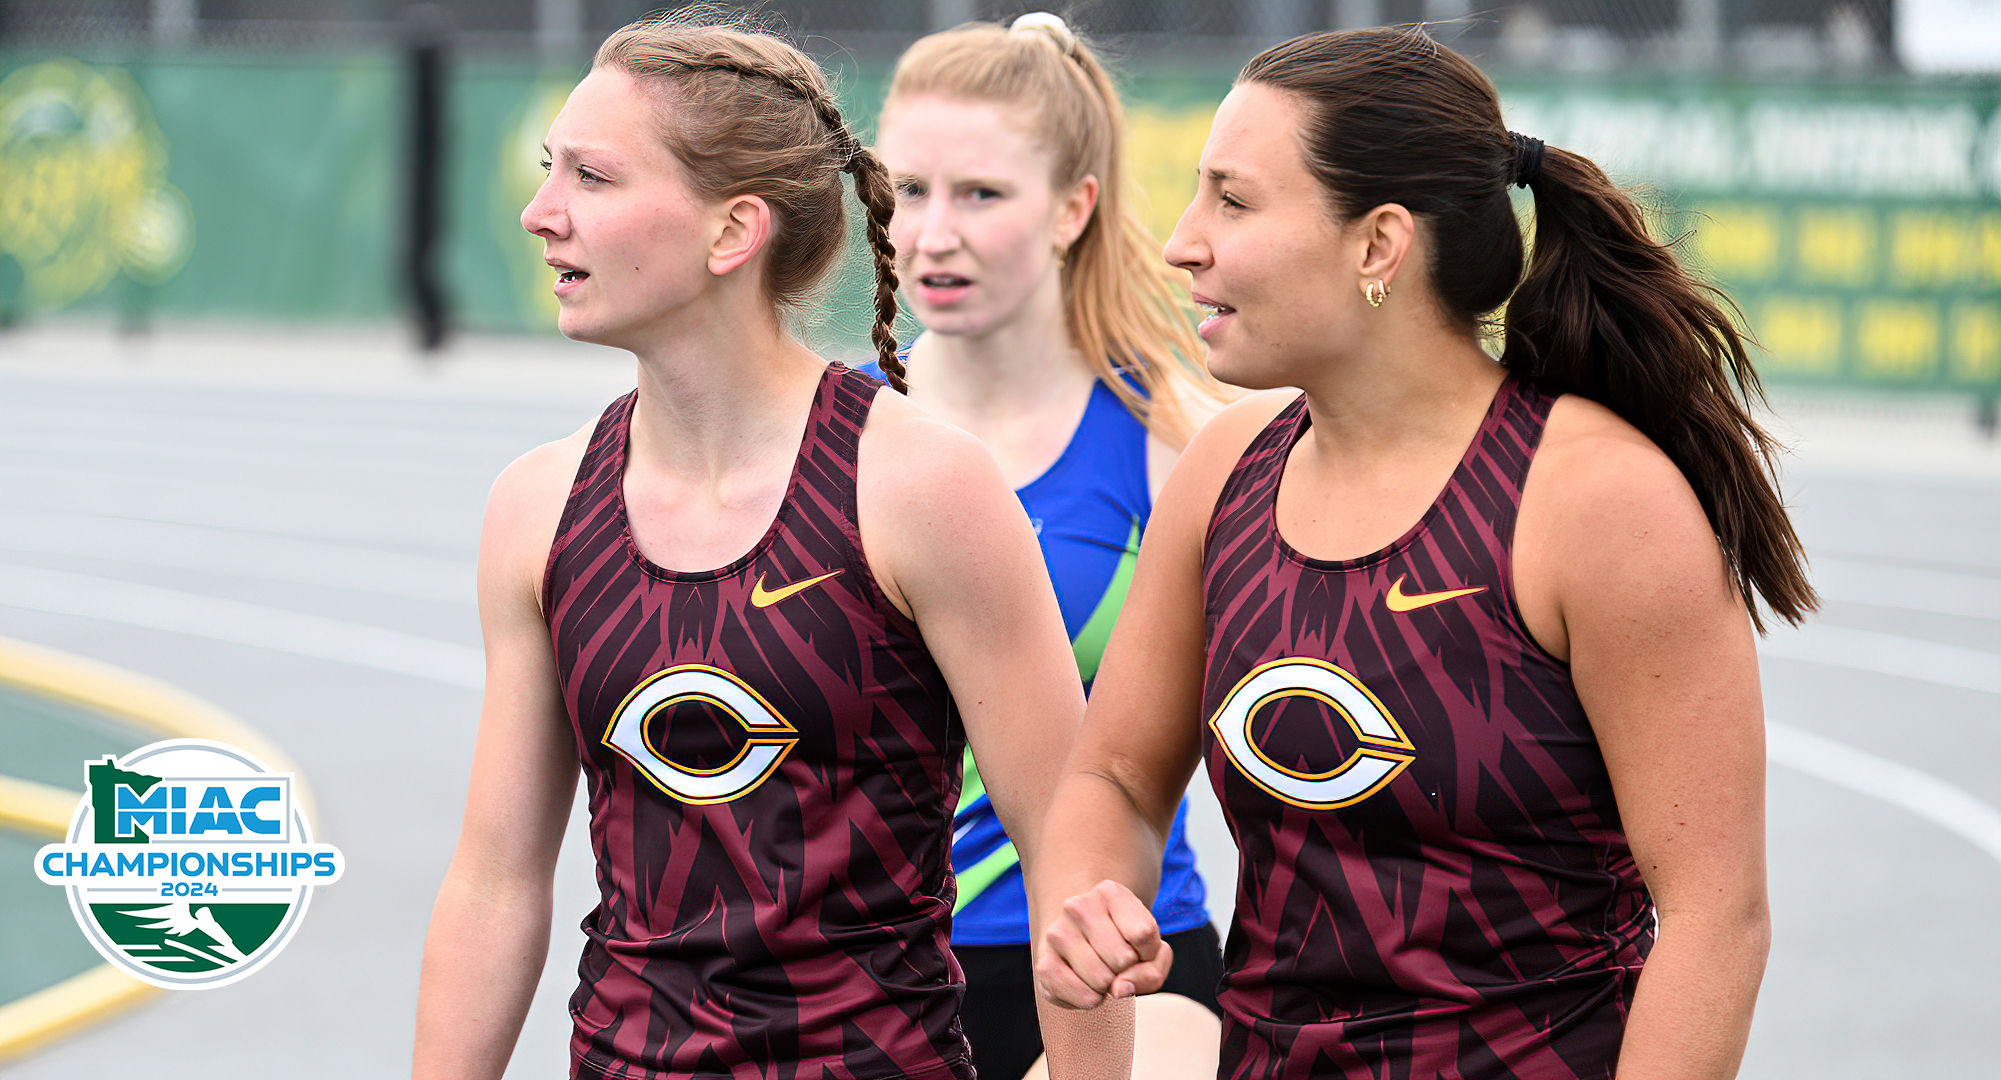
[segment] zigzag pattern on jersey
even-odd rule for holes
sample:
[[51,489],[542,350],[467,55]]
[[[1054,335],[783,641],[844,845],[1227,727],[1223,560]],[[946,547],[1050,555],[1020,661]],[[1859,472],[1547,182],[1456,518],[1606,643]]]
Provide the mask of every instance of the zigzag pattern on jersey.
[[[1341,668],[1367,689],[1339,710],[1323,692],[1249,693],[1236,706],[1239,764],[1223,741],[1228,717],[1204,730],[1208,770],[1242,854],[1235,923],[1226,948],[1224,1078],[1611,1078],[1639,968],[1651,943],[1652,909],[1623,834],[1601,753],[1566,669],[1529,638],[1515,602],[1510,551],[1521,488],[1554,398],[1509,379],[1439,499],[1404,537],[1373,555],[1349,561],[1312,561],[1290,548],[1276,530],[1275,499],[1289,454],[1311,423],[1303,397],[1284,410],[1248,448],[1221,492],[1205,548],[1207,648],[1204,718],[1216,717],[1233,690],[1262,665],[1299,657]],[[1348,754],[1363,767],[1394,770],[1375,787],[1339,807],[1303,801],[1297,793],[1332,786]],[[1380,707],[1400,736],[1364,743],[1358,723]]]
[[[862,555],[855,517],[855,453],[879,382],[834,364],[820,383],[789,490],[767,534],[746,555],[718,571],[668,572],[646,561],[630,535],[621,487],[633,394],[606,409],[582,462],[551,552],[544,595],[564,695],[586,779],[601,901],[582,926],[588,939],[572,1004],[574,1074],[586,1077],[972,1077],[957,1016],[964,981],[947,944],[954,892],[947,856],[964,739],[946,683],[912,625],[883,598]],[[607,741],[608,730],[633,690],[660,672],[693,664],[730,673],[792,727],[798,740],[763,781],[725,801],[698,803],[676,798]],[[716,771],[744,748],[747,731],[726,709],[701,696],[657,706],[645,722],[640,759],[657,768]],[[790,594],[783,587],[827,574],[826,580]]]

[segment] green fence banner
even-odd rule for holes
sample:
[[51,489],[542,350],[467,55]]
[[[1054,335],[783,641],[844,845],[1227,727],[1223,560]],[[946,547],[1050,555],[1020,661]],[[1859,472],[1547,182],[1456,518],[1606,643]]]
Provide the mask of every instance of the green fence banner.
[[[140,322],[149,318],[377,322],[398,317],[404,72],[391,56],[202,56],[82,57],[0,52],[0,320],[65,311],[101,312]],[[1995,83],[1734,85],[1706,82],[1639,81],[1603,84],[1513,82],[1502,87],[1510,127],[1599,160],[1620,182],[1647,186],[1665,229],[1686,236],[1683,255],[1729,291],[1767,352],[1760,365],[1776,380],[1986,391],[2001,387],[2001,123]],[[460,59],[448,86],[447,211],[442,272],[456,325],[478,330],[550,332],[556,312],[539,240],[520,229],[519,214],[542,179],[540,141],[579,73],[515,60]],[[1194,165],[1232,71],[1155,68],[1128,77],[1129,154],[1147,220],[1164,239],[1194,190]],[[819,346],[863,348],[869,319],[869,263],[858,243],[803,330]],[[886,72],[878,65],[839,73],[850,115],[865,132],[872,124]]]
[[1766,351],[1761,367],[1774,378],[1891,386],[1985,389],[2001,386],[2001,124],[1994,84],[1738,87],[1512,87],[1506,95],[1510,126],[1594,158],[1621,180],[1654,184],[1665,202],[1669,227],[1690,237],[1684,253],[1726,287]]
[[[1684,237],[1682,257],[1727,290],[1763,348],[1758,365],[1772,380],[1991,392],[2001,387],[2001,121],[1995,84],[1742,86],[1650,83],[1610,86],[1518,83],[1501,86],[1509,128],[1590,157],[1654,208],[1666,233]],[[1194,191],[1194,168],[1215,102],[1227,88],[1227,80],[1209,80],[1214,97],[1175,103],[1140,79],[1131,98],[1129,147],[1136,175],[1149,192],[1151,224],[1163,238]]]

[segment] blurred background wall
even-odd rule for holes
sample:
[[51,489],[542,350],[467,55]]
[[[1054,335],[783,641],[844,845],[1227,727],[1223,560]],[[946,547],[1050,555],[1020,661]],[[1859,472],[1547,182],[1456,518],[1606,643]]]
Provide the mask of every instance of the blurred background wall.
[[[1774,381],[1951,390],[1994,401],[2001,365],[2001,0],[1333,0],[1090,0],[1052,5],[990,0],[793,0],[752,5],[834,69],[854,120],[868,128],[890,63],[905,44],[931,29],[1053,5],[1104,44],[1126,78],[1135,169],[1163,238],[1192,190],[1192,168],[1213,111],[1239,65],[1262,46],[1307,30],[1427,21],[1433,34],[1477,58],[1501,85],[1512,128],[1595,157],[1625,183],[1644,185],[1666,231],[1687,235],[1683,253],[1730,291],[1768,352],[1762,366]],[[548,334],[555,311],[538,241],[521,231],[516,217],[540,180],[539,141],[598,40],[651,7],[639,0],[101,0],[0,0],[0,326],[48,320],[106,319],[133,333],[165,321],[327,325],[412,320],[430,341],[451,330]],[[823,349],[856,349],[868,322],[856,259],[807,333]]]

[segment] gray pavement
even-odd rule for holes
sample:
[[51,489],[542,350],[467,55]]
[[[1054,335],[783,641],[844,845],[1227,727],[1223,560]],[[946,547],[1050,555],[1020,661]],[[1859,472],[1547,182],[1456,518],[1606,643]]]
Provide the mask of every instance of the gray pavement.
[[[463,341],[441,360],[419,361],[387,334],[174,332],[125,339],[83,327],[0,335],[0,634],[64,649],[173,682],[237,714],[288,750],[317,790],[320,834],[346,851],[348,875],[316,897],[304,928],[278,959],[251,979],[220,990],[170,995],[0,1071],[11,1077],[376,1077],[406,1072],[423,926],[456,837],[477,713],[478,636],[470,583],[482,502],[490,480],[516,453],[581,426],[631,381],[620,356],[556,341]],[[2001,776],[2001,445],[1977,437],[1965,402],[1823,396],[1781,397],[1777,424],[1795,447],[1786,487],[1830,602],[1811,628],[1774,634],[1762,665],[1773,738],[1769,824],[1776,941],[1744,1077],[1974,1077],[2001,1076]],[[559,871],[557,939],[510,1077],[563,1076],[578,921],[595,901],[586,850],[574,822]],[[1204,789],[1194,833],[1224,919],[1236,855]]]

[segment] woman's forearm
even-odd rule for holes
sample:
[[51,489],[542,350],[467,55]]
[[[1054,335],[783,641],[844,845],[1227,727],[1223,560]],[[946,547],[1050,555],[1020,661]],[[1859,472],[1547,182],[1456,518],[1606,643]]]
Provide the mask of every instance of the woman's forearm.
[[455,863],[441,888],[426,938],[419,993],[413,1071],[414,1080],[498,1080],[504,1073],[546,960],[553,903],[551,886],[516,888],[484,887]]
[[[1172,958],[1148,905],[1157,887],[1163,846],[1172,818],[1171,809],[1157,822],[1126,789],[1107,776],[1087,770],[1072,770],[1061,779],[1037,844],[1050,855],[1046,862],[1025,860],[1038,992],[1053,1004],[1072,1009],[1096,1009],[1112,999],[1155,991],[1164,983]],[[1131,1012],[1118,1010],[1120,1037],[1130,1033]]]
[[1150,819],[1116,782],[1094,772],[1070,771],[1059,781],[1038,839],[1038,854],[1047,852],[1039,868],[1037,893],[1044,919],[1053,918],[1063,902],[1105,880],[1120,882],[1149,904],[1157,888],[1168,831]]
[[[1060,779],[1032,852],[1026,854],[1024,868],[1031,893],[1031,929],[1040,931],[1071,897],[1110,877],[1141,895],[1150,896],[1157,884],[1163,842],[1126,797],[1104,778],[1089,774],[1069,774]],[[1131,1001],[1109,1000],[1086,1012],[1064,1007],[1037,993],[1036,1002],[1052,1080],[1125,1080],[1130,1074],[1133,1052],[1134,1018]],[[1038,951],[1046,947],[1037,933],[1032,934],[1032,948]]]
[[1644,966],[1622,1045],[1617,1074],[1620,1080],[1727,1080],[1736,1076],[1746,1045],[1754,1007],[1769,948],[1770,928],[1768,912],[1761,902],[1734,913],[1662,914],[1658,939]]
[[1134,1004],[1129,1000],[1108,1001],[1089,1011],[1066,1009],[1037,994],[1036,1003],[1040,1029],[1047,1056],[1050,1080],[1128,1080],[1131,1076],[1135,1035]]

